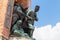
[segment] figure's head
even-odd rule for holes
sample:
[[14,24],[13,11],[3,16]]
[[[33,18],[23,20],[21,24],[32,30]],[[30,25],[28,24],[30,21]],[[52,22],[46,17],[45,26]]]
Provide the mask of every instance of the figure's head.
[[36,5],[35,8],[35,12],[38,12],[40,7],[41,6]]

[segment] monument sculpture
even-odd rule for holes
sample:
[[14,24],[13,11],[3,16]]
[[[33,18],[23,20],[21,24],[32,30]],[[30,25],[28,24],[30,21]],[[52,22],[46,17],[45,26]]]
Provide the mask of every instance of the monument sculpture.
[[31,36],[33,35],[34,27],[34,21],[38,21],[37,16],[38,15],[36,15],[39,10],[40,7],[37,5],[35,7],[34,12],[33,10],[29,10],[29,8],[24,8],[23,3],[17,3],[17,1],[15,1],[14,6],[14,10],[12,16],[12,22],[11,31],[11,35],[19,37],[23,37],[21,38],[25,37],[26,38],[30,38],[32,40],[36,40]]

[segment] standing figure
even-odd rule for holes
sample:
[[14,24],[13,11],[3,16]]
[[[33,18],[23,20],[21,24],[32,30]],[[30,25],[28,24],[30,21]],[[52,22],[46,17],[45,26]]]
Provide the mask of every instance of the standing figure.
[[30,37],[32,37],[34,29],[33,24],[34,26],[34,22],[35,20],[38,21],[36,13],[37,11],[38,13],[39,7],[37,4],[34,11],[28,11],[27,15],[28,19],[28,28],[30,29],[28,33]]

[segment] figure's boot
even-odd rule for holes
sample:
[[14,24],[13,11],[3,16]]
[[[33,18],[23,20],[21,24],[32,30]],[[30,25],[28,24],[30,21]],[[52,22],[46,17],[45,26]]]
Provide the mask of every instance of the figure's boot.
[[33,31],[31,28],[30,33],[30,35],[29,35],[32,40],[34,40],[36,39],[32,37],[34,29]]

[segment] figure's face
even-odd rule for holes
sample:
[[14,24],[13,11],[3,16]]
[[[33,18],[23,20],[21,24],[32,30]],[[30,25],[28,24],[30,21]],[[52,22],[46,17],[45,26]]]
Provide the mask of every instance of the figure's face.
[[40,7],[38,6],[35,7],[35,12],[38,12]]

